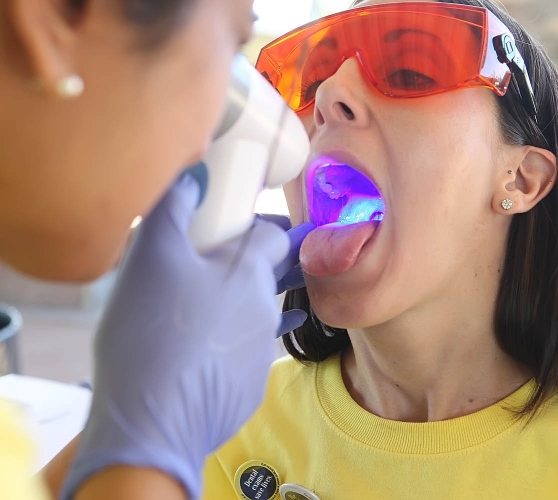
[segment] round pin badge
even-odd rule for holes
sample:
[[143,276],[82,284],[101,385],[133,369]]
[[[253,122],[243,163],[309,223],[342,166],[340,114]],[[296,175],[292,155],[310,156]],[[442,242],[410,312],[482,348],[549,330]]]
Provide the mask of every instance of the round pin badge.
[[284,484],[280,486],[279,490],[282,500],[320,500],[318,496],[313,492],[299,485],[295,484]]
[[240,466],[235,474],[234,483],[237,494],[241,500],[273,500],[278,498],[280,481],[278,474],[274,468],[264,462],[257,460],[251,460]]

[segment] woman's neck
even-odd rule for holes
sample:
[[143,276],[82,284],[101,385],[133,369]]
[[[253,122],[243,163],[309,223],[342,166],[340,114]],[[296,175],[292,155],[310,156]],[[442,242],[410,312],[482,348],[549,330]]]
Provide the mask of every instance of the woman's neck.
[[439,314],[432,309],[409,313],[404,317],[376,327],[349,331],[352,345],[342,356],[343,377],[348,390],[357,403],[370,412],[387,419],[415,422],[439,421],[469,414],[489,406],[509,395],[532,377],[525,367],[502,351],[491,328],[492,305],[488,305],[489,310],[477,311],[476,315],[464,314],[460,317],[458,313],[469,309],[461,304],[453,309],[446,299],[445,304],[438,304],[444,314]]

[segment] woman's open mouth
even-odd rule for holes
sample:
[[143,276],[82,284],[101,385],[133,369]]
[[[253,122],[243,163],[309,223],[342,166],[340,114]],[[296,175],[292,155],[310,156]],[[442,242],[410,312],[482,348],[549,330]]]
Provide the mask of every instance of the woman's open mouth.
[[308,274],[316,276],[327,276],[340,274],[347,271],[355,266],[364,247],[371,241],[384,217],[385,211],[385,204],[380,192],[374,183],[362,173],[349,165],[322,158],[312,163],[308,169],[306,179],[306,191],[309,220],[319,227],[310,233],[303,242],[300,253],[300,260],[303,270]]
[[309,219],[318,226],[332,223],[349,224],[370,221],[383,221],[385,210],[385,205],[381,195],[374,183],[363,174],[349,165],[335,162],[328,159],[320,159],[312,164],[307,171],[306,182],[306,188]]

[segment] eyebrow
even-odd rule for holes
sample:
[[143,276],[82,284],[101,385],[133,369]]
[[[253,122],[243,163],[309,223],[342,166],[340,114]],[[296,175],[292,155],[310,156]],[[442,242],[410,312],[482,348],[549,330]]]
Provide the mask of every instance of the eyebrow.
[[441,42],[440,38],[432,33],[425,31],[416,29],[408,28],[401,28],[403,29],[395,30],[385,33],[382,39],[386,42],[395,42],[399,40],[402,36],[408,33],[419,34],[425,35],[435,39]]
[[323,46],[330,49],[337,49],[338,47],[338,43],[337,39],[333,38],[326,38],[328,37],[324,38],[316,44],[315,48],[317,48]]
[[403,36],[408,33],[424,35],[433,39],[440,43],[436,44],[454,67],[455,65],[455,61],[451,53],[448,52],[443,44],[442,39],[432,33],[423,30],[410,28],[402,28],[397,30],[393,30],[384,34],[383,41],[387,43],[392,43],[396,42]]

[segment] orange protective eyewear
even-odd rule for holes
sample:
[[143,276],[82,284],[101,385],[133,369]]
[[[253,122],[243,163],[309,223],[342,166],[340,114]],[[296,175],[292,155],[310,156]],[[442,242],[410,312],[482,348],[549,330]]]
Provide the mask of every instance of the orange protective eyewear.
[[493,14],[485,8],[437,2],[406,2],[366,6],[331,15],[296,29],[270,43],[261,50],[256,67],[273,85],[294,111],[301,111],[313,104],[318,86],[333,75],[346,60],[354,58],[369,82],[384,95],[395,98],[416,98],[468,87],[482,87],[491,89],[500,97],[506,93],[513,75],[525,108],[536,119],[536,107],[531,85],[524,61],[508,28]]

